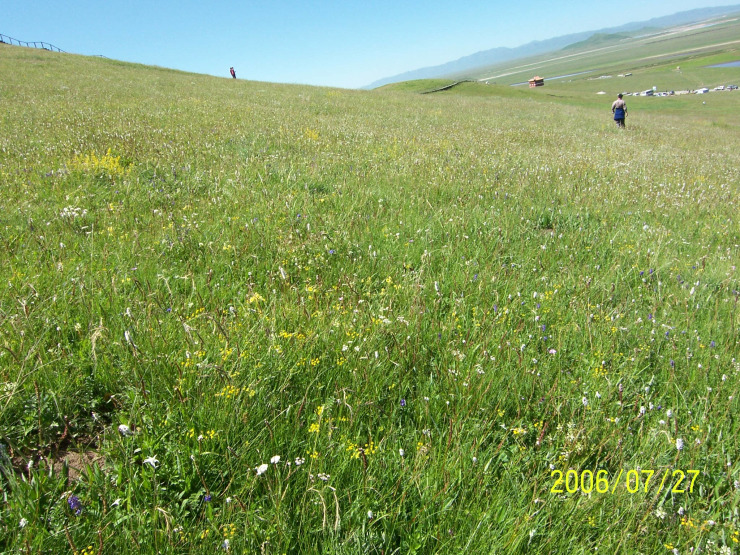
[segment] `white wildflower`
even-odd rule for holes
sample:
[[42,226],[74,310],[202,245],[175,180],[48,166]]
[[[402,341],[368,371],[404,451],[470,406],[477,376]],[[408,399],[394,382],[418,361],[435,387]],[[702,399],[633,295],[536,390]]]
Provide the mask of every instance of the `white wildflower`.
[[152,467],[156,469],[159,462],[156,457],[157,456],[151,456],[145,459],[144,459],[143,463],[151,465]]

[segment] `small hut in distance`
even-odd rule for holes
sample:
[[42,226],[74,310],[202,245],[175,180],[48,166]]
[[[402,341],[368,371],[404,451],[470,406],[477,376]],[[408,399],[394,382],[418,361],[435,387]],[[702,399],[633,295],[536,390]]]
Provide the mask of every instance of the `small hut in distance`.
[[530,89],[531,88],[537,87],[541,86],[544,86],[544,78],[537,76],[534,77],[528,81]]

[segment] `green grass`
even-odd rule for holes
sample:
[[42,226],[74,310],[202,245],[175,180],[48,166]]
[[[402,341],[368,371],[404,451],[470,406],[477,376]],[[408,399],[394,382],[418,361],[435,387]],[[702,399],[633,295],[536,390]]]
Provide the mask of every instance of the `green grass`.
[[[593,105],[585,95],[468,84],[435,95],[418,95],[419,89],[359,92],[220,79],[99,59],[4,47],[0,49],[3,113],[0,122],[0,279],[0,544],[2,552],[193,552],[259,552],[269,553],[642,552],[737,549],[739,488],[738,354],[738,128],[711,109],[687,117],[631,104],[627,130],[616,130],[603,99]],[[610,480],[608,493],[574,491],[572,476],[587,471]],[[740,94],[729,93],[715,98],[736,113]],[[693,491],[681,493],[687,486],[675,469],[695,479]],[[559,486],[555,469],[571,480]]]

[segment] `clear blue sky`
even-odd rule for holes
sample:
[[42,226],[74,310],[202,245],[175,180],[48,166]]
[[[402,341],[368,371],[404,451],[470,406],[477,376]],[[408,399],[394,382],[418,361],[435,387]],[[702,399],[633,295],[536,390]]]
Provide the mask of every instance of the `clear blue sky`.
[[565,0],[558,2],[539,0],[366,0],[246,0],[242,1],[196,0],[70,0],[2,0],[0,7],[0,33],[25,41],[45,41],[71,53],[106,56],[110,58],[226,77],[230,66],[234,66],[239,78],[276,82],[359,88],[381,78],[424,67],[438,65],[483,50],[503,46],[510,47],[580,31],[594,30],[702,7],[737,4],[737,1],[709,0]]

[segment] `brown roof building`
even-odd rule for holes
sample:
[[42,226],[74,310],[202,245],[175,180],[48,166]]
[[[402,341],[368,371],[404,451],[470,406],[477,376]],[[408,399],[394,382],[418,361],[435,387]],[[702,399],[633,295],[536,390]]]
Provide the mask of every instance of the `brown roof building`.
[[537,76],[534,77],[528,81],[530,89],[531,88],[532,88],[540,86],[544,86],[544,78]]

